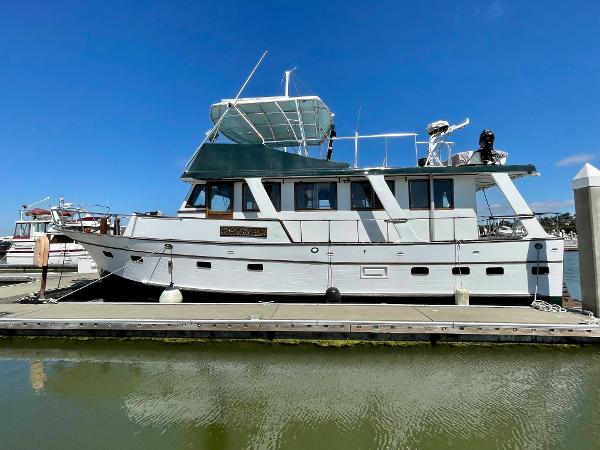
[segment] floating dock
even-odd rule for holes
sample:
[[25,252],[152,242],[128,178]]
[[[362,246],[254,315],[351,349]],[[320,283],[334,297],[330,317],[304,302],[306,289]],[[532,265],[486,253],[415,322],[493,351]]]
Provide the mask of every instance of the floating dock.
[[55,304],[0,304],[0,335],[118,337],[205,338],[226,339],[305,339],[452,342],[559,343],[600,343],[600,326],[581,313],[571,312],[546,312],[527,307],[404,305],[390,304],[334,304],[248,303],[173,304],[141,303],[66,302]]
[[[386,341],[538,343],[579,344],[586,343],[600,344],[600,322],[583,314],[580,309],[571,308],[563,312],[542,311],[526,306],[470,306],[436,305],[309,303],[193,303],[171,304],[131,302],[101,302],[16,303],[39,289],[40,273],[0,274],[6,282],[14,281],[18,283],[0,287],[0,335],[11,336],[147,337],[167,338],[345,340]],[[59,297],[98,278],[98,274],[57,273],[48,275],[48,295]]]
[[[0,272],[0,305],[13,303],[40,290],[41,272],[18,272],[14,273],[4,272]],[[71,271],[63,273],[55,272],[49,272],[47,280],[47,289],[49,294],[57,295],[63,292],[67,292],[82,283],[88,283],[98,278],[98,274],[83,274]]]

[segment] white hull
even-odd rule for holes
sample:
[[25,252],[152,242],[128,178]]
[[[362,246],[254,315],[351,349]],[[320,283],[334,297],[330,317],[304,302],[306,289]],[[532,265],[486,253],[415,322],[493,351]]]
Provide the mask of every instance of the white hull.
[[[286,295],[323,295],[328,287],[337,287],[343,296],[384,296],[406,297],[429,296],[451,296],[459,286],[468,289],[472,296],[507,297],[522,297],[537,294],[544,297],[560,297],[562,293],[562,280],[563,242],[559,239],[476,241],[463,242],[459,245],[452,242],[396,243],[350,243],[346,244],[306,243],[209,242],[125,237],[65,231],[67,235],[83,244],[101,270],[111,272],[131,281],[153,286],[167,286],[170,281],[168,266],[171,252],[163,247],[167,242],[173,245],[173,279],[176,286],[183,290],[220,293]],[[547,273],[535,276],[533,272],[538,265],[549,268]],[[452,270],[457,267],[462,267],[469,274],[455,275]],[[413,268],[427,268],[428,274],[413,274]],[[489,268],[500,268],[504,274],[488,274]],[[539,261],[535,243],[540,243],[544,246],[539,252]],[[143,261],[133,262],[132,257],[144,257]],[[197,263],[206,265],[210,262],[210,268],[198,267]]]
[[[77,243],[50,243],[48,266],[77,266],[79,258],[90,256],[83,246]],[[23,266],[32,265],[34,256],[35,241],[30,239],[13,240],[11,246],[5,255],[6,265]]]

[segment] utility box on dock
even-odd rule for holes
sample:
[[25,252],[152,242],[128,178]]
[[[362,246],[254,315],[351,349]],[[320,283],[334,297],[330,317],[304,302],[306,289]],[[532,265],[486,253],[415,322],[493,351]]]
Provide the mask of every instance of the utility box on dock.
[[576,215],[576,223],[578,239],[580,278],[582,298],[582,306],[584,310],[592,312],[595,316],[600,317],[600,170],[590,164],[586,163],[574,178],[572,184],[574,191]]

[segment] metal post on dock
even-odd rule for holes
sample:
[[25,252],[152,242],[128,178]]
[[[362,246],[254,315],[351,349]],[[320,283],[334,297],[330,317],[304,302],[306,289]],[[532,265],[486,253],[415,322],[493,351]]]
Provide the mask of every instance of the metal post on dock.
[[579,246],[579,260],[582,300],[582,306],[584,310],[592,312],[596,317],[600,316],[600,170],[590,164],[586,163],[573,179],[572,185],[574,192],[576,216],[576,223]]

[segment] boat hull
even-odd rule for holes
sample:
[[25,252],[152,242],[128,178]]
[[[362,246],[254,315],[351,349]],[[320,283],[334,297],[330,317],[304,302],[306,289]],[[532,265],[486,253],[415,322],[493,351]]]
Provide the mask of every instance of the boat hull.
[[[49,267],[69,266],[77,266],[79,258],[84,257],[88,257],[88,253],[83,246],[77,243],[51,243],[49,249],[49,258],[48,263]],[[11,266],[22,266],[33,265],[35,250],[35,240],[20,240],[13,241],[11,246],[7,251],[5,257],[5,264]]]
[[[553,239],[418,243],[352,244],[302,243],[233,243],[172,240],[105,235],[68,231],[67,235],[81,243],[104,273],[113,273],[126,280],[143,285],[162,289],[171,282],[169,263],[172,259],[172,275],[175,286],[184,291],[218,295],[234,295],[282,297],[311,297],[321,301],[328,287],[337,287],[344,298],[386,299],[393,298],[452,297],[457,288],[467,288],[472,298],[494,298],[500,305],[512,298],[528,298],[534,295],[544,298],[558,299],[562,296],[563,240]],[[535,249],[535,243],[542,244],[542,249]]]

